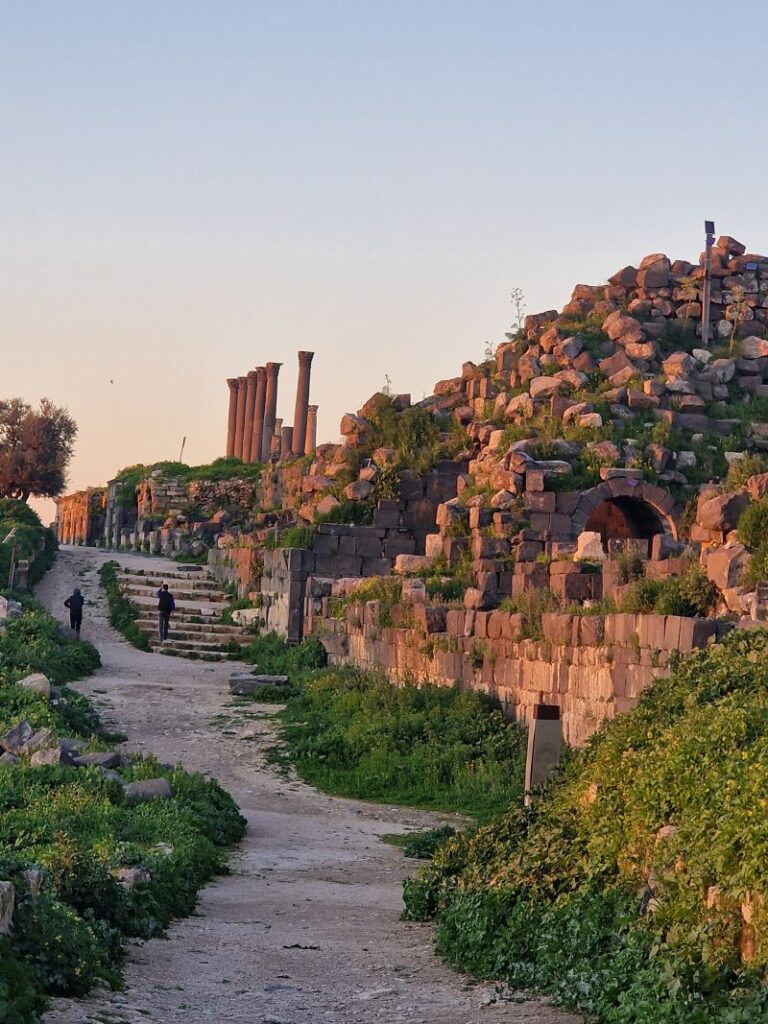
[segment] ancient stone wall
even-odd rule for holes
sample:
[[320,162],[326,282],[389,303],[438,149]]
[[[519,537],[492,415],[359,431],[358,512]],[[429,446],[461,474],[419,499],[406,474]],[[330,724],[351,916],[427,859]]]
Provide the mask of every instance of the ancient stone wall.
[[537,703],[559,706],[566,742],[581,747],[604,721],[632,708],[641,693],[657,679],[667,675],[673,654],[685,654],[717,637],[723,626],[711,620],[657,615],[594,615],[544,614],[542,640],[522,639],[523,617],[497,610],[488,612],[443,609],[417,603],[408,611],[409,625],[400,627],[382,627],[380,602],[372,601],[348,605],[343,618],[331,617],[333,599],[325,582],[308,582],[306,629],[320,637],[333,663],[384,671],[395,684],[410,680],[446,685],[456,684],[496,695],[509,716],[525,722]]
[[103,488],[88,488],[56,499],[57,510],[55,524],[58,542],[66,544],[93,544],[98,540],[102,532],[104,520],[105,492]]

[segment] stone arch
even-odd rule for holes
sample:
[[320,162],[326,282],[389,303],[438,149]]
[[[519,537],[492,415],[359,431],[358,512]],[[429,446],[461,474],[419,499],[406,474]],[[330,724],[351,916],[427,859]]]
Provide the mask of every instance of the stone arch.
[[604,541],[612,537],[623,538],[651,539],[654,535],[665,533],[677,541],[679,533],[678,525],[681,509],[669,491],[643,480],[625,477],[614,477],[582,493],[572,517],[576,534],[593,529],[602,535]]

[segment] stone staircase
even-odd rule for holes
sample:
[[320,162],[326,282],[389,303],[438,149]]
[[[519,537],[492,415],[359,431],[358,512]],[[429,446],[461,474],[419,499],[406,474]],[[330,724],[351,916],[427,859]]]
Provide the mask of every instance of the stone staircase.
[[[166,573],[123,567],[117,577],[121,591],[139,611],[137,625],[148,638],[152,650],[170,656],[216,661],[225,659],[233,645],[241,647],[253,640],[254,633],[246,627],[224,622],[220,618],[229,598],[208,572],[197,567],[186,571],[181,568]],[[171,617],[169,639],[161,644],[158,635],[157,590],[167,582],[176,604],[176,610]]]

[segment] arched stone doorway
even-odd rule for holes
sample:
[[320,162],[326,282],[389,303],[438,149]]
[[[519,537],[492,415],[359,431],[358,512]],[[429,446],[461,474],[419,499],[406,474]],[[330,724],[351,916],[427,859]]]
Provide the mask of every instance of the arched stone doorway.
[[657,512],[644,502],[631,497],[620,497],[604,500],[590,514],[585,527],[586,531],[599,533],[604,544],[613,539],[624,540],[637,539],[650,540],[658,534],[665,532],[663,523]]
[[664,489],[642,480],[621,477],[608,480],[582,494],[573,516],[573,522],[577,532],[590,531],[600,533],[603,543],[613,539],[623,540],[634,539],[650,540],[658,534],[667,533],[677,540],[680,509],[671,494]]

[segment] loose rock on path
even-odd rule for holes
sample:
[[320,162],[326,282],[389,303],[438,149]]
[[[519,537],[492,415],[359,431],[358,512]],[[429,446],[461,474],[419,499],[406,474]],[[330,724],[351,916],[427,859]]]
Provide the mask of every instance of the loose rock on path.
[[[58,619],[65,621],[64,598],[79,584],[87,599],[82,636],[99,646],[104,667],[76,687],[96,701],[107,724],[129,736],[124,749],[148,753],[215,777],[234,797],[248,821],[248,834],[231,859],[232,872],[203,889],[196,915],[173,924],[165,938],[131,944],[123,993],[99,988],[87,1000],[55,1000],[44,1024],[135,1024],[139,1022],[245,1024],[370,1024],[573,1024],[577,1019],[536,1000],[522,1003],[494,1001],[494,985],[477,985],[440,963],[433,953],[431,926],[401,922],[401,880],[415,865],[378,838],[383,834],[433,826],[441,817],[422,812],[328,797],[264,760],[275,736],[270,706],[235,707],[226,687],[233,664],[193,662],[137,651],[109,626],[97,568],[112,555],[85,548],[62,548],[54,568],[37,589],[37,595]],[[120,554],[121,564],[174,568],[160,559]]]

